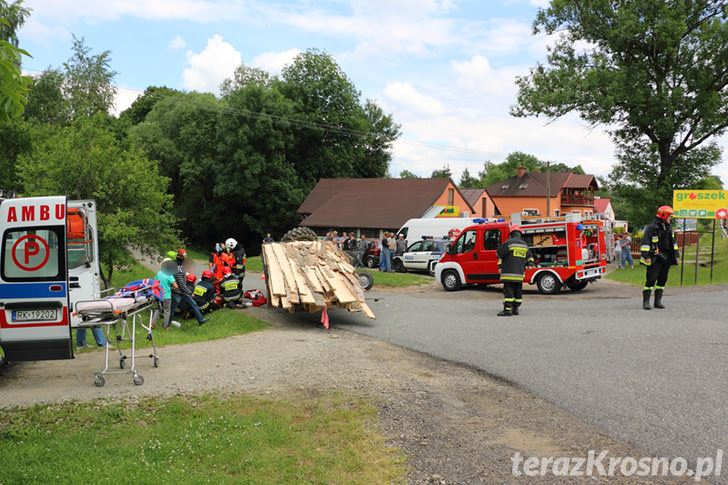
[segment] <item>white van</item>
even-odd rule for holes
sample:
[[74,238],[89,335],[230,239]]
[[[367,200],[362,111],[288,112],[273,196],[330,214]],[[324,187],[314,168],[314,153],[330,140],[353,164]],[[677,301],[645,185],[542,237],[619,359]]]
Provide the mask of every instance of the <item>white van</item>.
[[418,218],[409,220],[397,231],[397,239],[401,233],[407,242],[408,247],[417,241],[422,240],[423,236],[435,239],[448,239],[448,232],[452,230],[457,234],[463,229],[474,224],[476,220],[479,221],[482,219],[464,218]]

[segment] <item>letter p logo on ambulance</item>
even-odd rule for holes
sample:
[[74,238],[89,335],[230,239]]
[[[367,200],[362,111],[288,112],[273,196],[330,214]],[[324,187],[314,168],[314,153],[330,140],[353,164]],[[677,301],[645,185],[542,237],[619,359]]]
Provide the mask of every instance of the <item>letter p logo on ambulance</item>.
[[15,265],[22,270],[30,272],[36,271],[44,266],[48,261],[50,254],[49,246],[46,240],[39,236],[34,234],[29,234],[19,238],[13,245],[11,254]]

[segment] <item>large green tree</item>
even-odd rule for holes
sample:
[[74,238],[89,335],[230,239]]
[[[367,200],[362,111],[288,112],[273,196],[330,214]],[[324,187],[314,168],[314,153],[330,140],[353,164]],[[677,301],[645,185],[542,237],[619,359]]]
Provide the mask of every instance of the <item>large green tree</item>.
[[65,75],[58,69],[47,68],[40,76],[33,80],[31,87],[28,94],[28,102],[25,109],[25,119],[29,121],[50,124],[64,125],[71,121],[70,102],[64,95],[63,88],[66,81]]
[[290,121],[294,112],[294,103],[260,76],[248,76],[242,81],[237,82],[235,88],[228,91],[224,99],[226,108],[218,126],[220,170],[215,179],[214,196],[224,202],[220,231],[224,231],[249,245],[260,240],[259,236],[268,232],[279,234],[298,223],[296,210],[308,193],[302,184],[294,162],[288,155],[297,138]]
[[291,122],[296,134],[295,143],[288,154],[308,191],[322,178],[353,177],[386,177],[391,156],[391,144],[400,135],[399,126],[373,102],[367,102],[362,106],[359,92],[330,54],[317,50],[310,50],[298,55],[290,65],[284,68],[281,81],[275,82],[281,93],[296,104]]
[[706,176],[718,159],[714,137],[725,132],[728,122],[728,43],[727,6],[725,0],[651,0],[631,1],[609,0],[553,0],[548,8],[540,10],[534,24],[534,33],[559,34],[548,56],[548,65],[538,65],[526,76],[518,78],[518,104],[511,109],[514,116],[545,115],[553,120],[574,111],[591,125],[606,125],[616,145],[619,163],[613,177],[632,186],[630,192],[642,196],[634,201],[646,204],[645,213],[654,212],[655,206],[670,200],[670,191]]
[[119,141],[105,126],[107,122],[105,115],[98,114],[89,119],[82,119],[66,127],[44,127],[47,136],[37,138],[30,153],[19,157],[17,169],[25,196],[64,194],[73,199],[95,199],[98,207],[98,231],[100,259],[107,269],[100,275],[108,288],[114,268],[133,262],[130,249],[137,249],[147,254],[159,254],[159,250],[171,247],[178,242],[173,228],[175,221],[170,212],[172,197],[166,193],[168,179],[159,174],[156,164],[150,161],[140,150]]
[[18,47],[17,31],[23,24],[30,11],[22,5],[22,0],[9,4],[4,0],[0,0],[0,124],[22,114],[30,81],[29,77],[23,76],[20,68],[23,55],[30,56],[26,51]]
[[110,50],[95,55],[91,55],[91,49],[84,44],[84,39],[79,39],[73,36],[72,55],[64,64],[65,82],[64,91],[70,104],[71,115],[73,119],[88,118],[97,113],[108,113],[113,106],[116,89],[112,81],[117,73],[110,69]]
[[218,224],[225,218],[224,201],[214,195],[217,174],[225,171],[218,161],[217,128],[221,113],[222,102],[213,95],[193,92],[164,97],[156,103],[143,122],[130,129],[133,140],[137,140],[152,159],[158,160],[160,173],[170,180],[169,193],[174,196],[175,202],[173,210],[183,234],[193,242],[210,242],[215,240],[211,233]]

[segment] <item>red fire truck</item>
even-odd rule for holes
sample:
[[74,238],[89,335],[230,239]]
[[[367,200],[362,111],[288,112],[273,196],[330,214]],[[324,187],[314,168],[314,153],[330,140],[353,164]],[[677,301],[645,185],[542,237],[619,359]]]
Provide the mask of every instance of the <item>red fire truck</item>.
[[552,294],[559,292],[563,285],[575,291],[581,290],[604,275],[606,267],[606,247],[603,222],[595,220],[581,221],[581,214],[570,214],[559,218],[525,217],[513,213],[510,223],[506,221],[478,223],[463,230],[459,237],[449,246],[447,252],[435,267],[435,278],[447,291],[455,291],[468,284],[500,284],[496,250],[508,238],[510,224],[521,225],[523,237],[529,246],[535,260],[535,266],[526,270],[524,283],[536,284],[541,293]]

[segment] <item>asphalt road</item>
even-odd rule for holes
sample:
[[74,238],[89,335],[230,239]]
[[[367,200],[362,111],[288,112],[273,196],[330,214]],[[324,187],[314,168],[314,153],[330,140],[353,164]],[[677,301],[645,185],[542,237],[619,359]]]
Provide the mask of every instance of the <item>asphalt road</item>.
[[[647,456],[683,457],[694,467],[697,457],[715,457],[718,448],[728,453],[728,348],[727,287],[713,287],[699,291],[682,291],[676,289],[666,292],[665,303],[669,309],[643,311],[638,289],[628,292],[636,296],[602,298],[596,284],[579,298],[570,297],[568,291],[554,297],[526,294],[520,317],[496,317],[500,304],[497,291],[466,290],[451,300],[447,292],[435,290],[419,294],[371,292],[382,299],[370,303],[378,318],[374,321],[339,309],[329,313],[335,328],[344,328],[441,358],[466,364],[503,379],[553,403],[603,430],[612,437],[644,451]],[[314,321],[319,316],[296,312],[295,319]],[[717,481],[725,482],[728,472]]]

